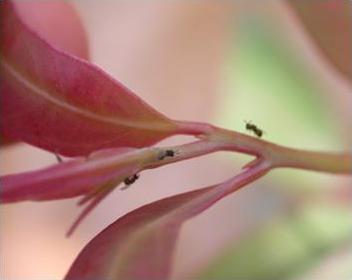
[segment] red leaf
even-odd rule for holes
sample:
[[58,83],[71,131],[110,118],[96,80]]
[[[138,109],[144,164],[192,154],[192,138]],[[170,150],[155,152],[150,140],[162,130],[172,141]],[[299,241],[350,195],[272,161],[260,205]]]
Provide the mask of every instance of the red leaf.
[[92,151],[109,147],[120,147],[124,146],[139,147],[153,144],[177,132],[176,124],[156,111],[118,82],[93,65],[85,61],[54,48],[30,29],[21,19],[15,6],[10,1],[2,1],[0,5],[1,11],[0,19],[1,45],[1,79],[0,83],[1,97],[1,131],[5,136],[15,138],[54,152],[69,156],[88,154]]
[[352,76],[352,42],[351,37],[352,15],[352,1],[331,0],[323,1],[291,0],[287,0],[296,13],[319,48],[330,62],[350,80]]
[[151,279],[155,280],[159,279],[167,280],[170,272],[173,252],[180,229],[183,223],[192,217],[202,212],[222,198],[258,178],[266,173],[266,168],[259,165],[245,171],[238,176],[222,184],[164,199],[142,207],[124,216],[112,224],[92,240],[82,251],[70,269],[65,280],[78,279],[82,280],[95,279]]

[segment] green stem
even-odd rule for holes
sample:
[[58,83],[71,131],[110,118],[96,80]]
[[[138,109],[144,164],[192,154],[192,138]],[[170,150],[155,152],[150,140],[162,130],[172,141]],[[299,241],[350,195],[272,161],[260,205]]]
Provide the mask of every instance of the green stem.
[[[178,122],[179,127],[186,131],[195,132],[195,136],[202,139],[201,141],[178,147],[180,151],[185,151],[186,155],[185,158],[190,158],[212,152],[219,151],[235,151],[255,156],[264,159],[270,164],[272,168],[286,167],[331,173],[347,174],[352,175],[352,152],[336,153],[308,151],[281,146],[255,137],[232,131],[201,123],[185,122]],[[181,157],[173,161],[182,160]]]
[[288,167],[301,169],[318,171],[322,172],[335,173],[348,174],[352,175],[352,153],[336,153],[318,152],[301,150],[288,148],[280,146],[277,146],[275,150],[273,166],[278,167]]

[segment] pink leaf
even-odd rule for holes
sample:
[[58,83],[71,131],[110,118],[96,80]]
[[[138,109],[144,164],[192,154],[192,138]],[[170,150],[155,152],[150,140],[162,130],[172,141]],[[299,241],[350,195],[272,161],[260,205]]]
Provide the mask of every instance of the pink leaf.
[[54,48],[34,32],[21,18],[14,4],[8,1],[2,1],[0,5],[1,11],[0,23],[1,43],[1,79],[0,83],[1,97],[1,131],[4,136],[21,140],[45,149],[68,156],[85,155],[95,150],[111,147],[120,147],[124,146],[139,147],[150,145],[178,132],[176,125],[170,120],[153,109],[142,100],[117,81],[92,64]]
[[67,161],[41,170],[11,175],[4,176],[0,178],[1,184],[0,203],[10,203],[30,200],[35,201],[62,199],[84,195],[83,199],[78,203],[81,205],[88,203],[87,207],[79,217],[77,221],[72,227],[68,234],[72,233],[81,220],[107,195],[117,186],[126,179],[140,171],[142,162],[156,156],[154,153],[130,148],[117,148],[96,152],[87,158],[80,158]]
[[78,279],[82,280],[95,279],[155,279],[167,280],[170,274],[173,252],[182,224],[192,217],[202,212],[219,200],[265,174],[267,170],[262,164],[245,171],[232,179],[222,184],[164,199],[142,207],[124,216],[112,224],[92,240],[82,251],[70,269],[65,280]]
[[106,151],[97,152],[86,158],[78,158],[63,162],[44,169],[2,176],[1,178],[1,194],[0,199],[1,203],[10,203],[27,200],[38,201],[45,200],[62,199],[82,195],[92,191],[95,188],[115,179],[119,180],[121,176],[124,178],[137,172],[139,158],[135,157],[133,161],[128,159],[134,154],[135,149],[127,149],[117,148]]
[[[76,12],[68,2],[55,0],[45,1],[29,0],[31,1],[16,1],[15,4],[20,17],[36,32],[43,38],[57,47],[69,53],[85,59],[89,59],[88,44],[85,31]],[[0,145],[5,145],[13,143],[12,139],[5,139],[0,133]]]

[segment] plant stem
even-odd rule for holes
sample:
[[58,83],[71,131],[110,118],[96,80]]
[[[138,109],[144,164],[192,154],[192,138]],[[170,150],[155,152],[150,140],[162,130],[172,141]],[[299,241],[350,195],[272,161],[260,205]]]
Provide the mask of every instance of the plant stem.
[[276,168],[285,167],[323,172],[343,174],[352,174],[352,152],[338,153],[318,152],[289,148],[265,141],[259,138],[201,123],[189,122],[178,122],[178,127],[202,140],[183,145],[164,148],[170,149],[176,152],[176,156],[162,161],[149,164],[148,168],[155,168],[162,165],[200,156],[218,151],[234,151],[255,156],[260,159],[263,159],[270,164],[270,168]]
[[335,173],[348,174],[352,175],[352,153],[335,153],[319,152],[309,151],[287,148],[288,147],[277,146],[275,150],[275,159],[273,165],[276,167],[289,167],[301,169],[318,171],[322,172]]

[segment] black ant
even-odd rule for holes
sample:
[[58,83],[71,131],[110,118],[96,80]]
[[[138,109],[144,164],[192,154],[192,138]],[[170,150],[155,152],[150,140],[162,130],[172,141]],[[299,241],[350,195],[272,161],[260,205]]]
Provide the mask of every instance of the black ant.
[[139,175],[138,174],[134,174],[134,175],[128,177],[124,179],[125,186],[121,188],[121,190],[125,190],[126,189],[136,181],[139,177]]
[[125,185],[128,186],[134,183],[139,177],[139,175],[137,174],[135,174],[131,176],[126,178],[124,181]]
[[166,150],[166,151],[160,154],[158,158],[160,160],[162,160],[168,157],[173,157],[175,156],[175,152],[172,150]]
[[246,124],[246,129],[253,132],[259,139],[264,133],[263,130],[262,130],[255,125],[250,122],[245,122]]

